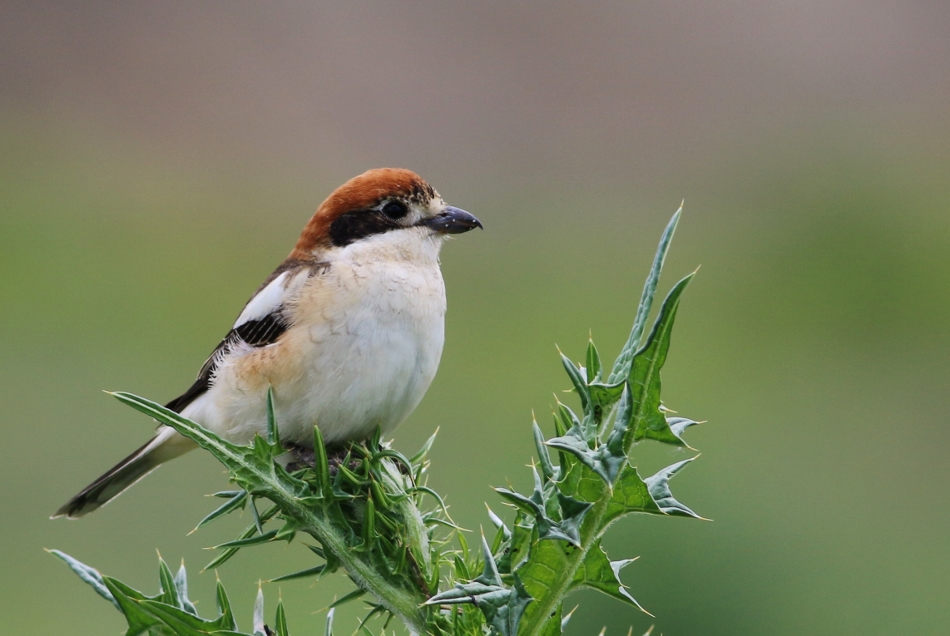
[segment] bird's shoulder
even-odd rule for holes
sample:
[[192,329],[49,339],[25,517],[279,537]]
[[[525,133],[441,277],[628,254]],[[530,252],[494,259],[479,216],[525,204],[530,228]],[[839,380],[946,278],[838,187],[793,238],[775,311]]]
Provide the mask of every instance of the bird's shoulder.
[[204,362],[195,381],[187,391],[167,404],[167,408],[179,412],[209,389],[222,359],[241,345],[258,348],[276,343],[290,327],[292,321],[288,309],[309,281],[326,274],[331,268],[327,261],[316,258],[307,260],[288,258],[273,271],[246,303],[232,327]]

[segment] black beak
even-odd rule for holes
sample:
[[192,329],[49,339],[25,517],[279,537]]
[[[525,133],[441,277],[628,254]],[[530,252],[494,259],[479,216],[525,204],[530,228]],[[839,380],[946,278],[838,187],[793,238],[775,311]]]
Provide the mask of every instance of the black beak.
[[436,216],[422,223],[436,232],[444,234],[459,234],[467,232],[477,227],[483,229],[481,222],[473,215],[463,210],[448,205],[443,212]]

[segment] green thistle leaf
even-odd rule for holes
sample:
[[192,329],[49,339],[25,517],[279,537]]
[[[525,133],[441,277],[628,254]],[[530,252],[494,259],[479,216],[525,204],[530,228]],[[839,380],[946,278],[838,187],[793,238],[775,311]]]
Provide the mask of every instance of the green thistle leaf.
[[628,465],[622,472],[609,499],[604,516],[604,523],[609,524],[624,514],[640,512],[660,515],[664,514],[651,495],[648,486],[640,477],[636,469]]
[[[258,532],[258,528],[261,523],[265,522],[274,516],[278,510],[277,506],[271,506],[268,510],[261,514],[255,519],[255,523],[249,526],[238,536],[238,540],[251,538]],[[237,554],[240,548],[234,547],[223,550],[221,554],[205,566],[204,570],[209,570],[218,567]]]
[[193,615],[198,616],[197,608],[189,598],[188,594],[187,573],[183,560],[179,569],[175,576],[174,582],[176,587],[181,606],[181,608]]
[[269,385],[266,397],[266,402],[268,439],[267,440],[270,445],[278,447],[281,445],[275,412],[273,388]]
[[274,541],[278,533],[277,529],[266,533],[248,538],[239,539],[226,542],[212,547],[212,549],[219,549],[240,548],[263,544]]
[[202,519],[195,528],[196,530],[206,525],[212,521],[233,511],[239,509],[243,509],[247,501],[248,497],[247,492],[242,490],[237,492],[225,503]]
[[673,215],[661,237],[650,272],[645,283],[632,329],[627,341],[616,360],[608,380],[609,385],[618,382],[629,376],[634,354],[638,351],[642,334],[645,328],[666,256],[682,212],[682,205]]
[[686,446],[685,442],[671,430],[664,415],[660,409],[661,404],[660,395],[661,386],[660,371],[665,362],[670,343],[670,336],[681,296],[694,274],[690,274],[676,284],[665,299],[654,327],[645,345],[633,358],[629,379],[634,406],[631,430],[632,436],[626,443],[627,449],[636,440],[647,438],[678,446]]
[[264,597],[261,587],[259,586],[254,606],[253,617],[253,636],[268,636],[264,618]]
[[587,385],[600,381],[602,373],[602,367],[600,357],[593,340],[589,338],[588,347],[586,353],[586,367]]
[[700,519],[703,518],[674,498],[669,488],[669,480],[696,458],[694,457],[679,462],[661,470],[644,481],[653,499],[664,514],[678,516],[687,516]]
[[[527,593],[535,599],[552,599],[555,594],[562,600],[570,588],[565,590],[565,595],[558,595],[557,589],[560,574],[571,567],[571,561],[579,551],[575,546],[562,542],[545,541],[533,543],[530,557],[517,571]],[[523,620],[526,624],[539,626],[546,621],[547,617],[541,617],[539,604],[533,603],[526,607]]]
[[619,573],[622,568],[631,563],[634,559],[611,562],[598,541],[590,549],[581,565],[576,572],[572,584],[573,589],[587,587],[598,590],[606,594],[631,605],[643,612],[649,614],[627,591],[625,586],[620,582]]
[[326,566],[324,565],[321,565],[289,574],[283,575],[269,580],[268,582],[272,583],[303,578],[318,577],[325,572]]
[[690,427],[701,423],[690,419],[682,417],[668,417],[667,422],[672,432],[678,437],[682,438],[682,435],[685,430]]
[[562,616],[563,604],[559,603],[555,609],[555,610],[544,623],[540,632],[540,636],[560,636],[563,632],[563,622],[564,620]]
[[616,486],[606,509],[605,522],[610,523],[621,516],[630,513],[644,513],[662,515],[687,516],[702,518],[673,497],[669,487],[669,480],[695,458],[690,458],[670,466],[645,479],[641,479],[635,468],[629,466],[625,468]]
[[330,606],[331,610],[343,605],[347,603],[358,599],[365,595],[366,591],[361,589],[357,589],[334,601]]
[[167,565],[163,559],[159,556],[159,562],[160,592],[158,600],[166,604],[182,608],[183,607],[178,594],[178,588],[175,579]]
[[237,626],[232,611],[230,601],[220,578],[216,579],[216,604],[219,615],[217,621],[225,630],[236,630]]
[[625,385],[625,380],[620,380],[618,383],[608,384],[597,382],[592,383],[588,386],[591,402],[594,407],[604,412],[616,402],[620,397]]
[[539,458],[539,462],[542,476],[545,481],[553,480],[556,474],[550,455],[547,449],[543,434],[535,419],[533,419],[532,428],[536,451]]
[[289,636],[288,628],[283,605],[280,599],[278,601],[275,622],[275,628],[276,636]]
[[104,583],[103,578],[98,571],[82,563],[70,556],[58,550],[48,550],[48,552],[65,562],[79,577],[82,580],[88,584],[103,598],[107,600],[117,608],[121,610],[120,606],[115,598]]
[[[576,545],[579,541],[578,530],[580,521],[572,516],[560,522],[549,517],[545,509],[545,502],[539,476],[535,468],[533,469],[535,480],[535,489],[531,496],[527,497],[519,493],[503,488],[495,488],[500,495],[524,512],[534,517],[540,540],[564,540]],[[579,510],[586,505],[588,509],[590,505],[578,501],[573,509]],[[586,511],[586,507],[581,514],[581,519]]]
[[572,383],[580,398],[584,410],[588,410],[589,400],[589,391],[588,391],[586,374],[582,372],[578,366],[566,356],[558,351],[563,365]]

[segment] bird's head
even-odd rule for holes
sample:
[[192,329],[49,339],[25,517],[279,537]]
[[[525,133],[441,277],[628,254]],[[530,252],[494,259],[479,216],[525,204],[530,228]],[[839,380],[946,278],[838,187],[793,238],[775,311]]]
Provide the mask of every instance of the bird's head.
[[325,250],[363,243],[400,243],[443,238],[451,234],[459,234],[482,226],[478,219],[466,211],[447,205],[435,189],[414,172],[403,169],[384,168],[370,170],[348,181],[338,188],[322,203],[305,228],[290,258],[308,259]]

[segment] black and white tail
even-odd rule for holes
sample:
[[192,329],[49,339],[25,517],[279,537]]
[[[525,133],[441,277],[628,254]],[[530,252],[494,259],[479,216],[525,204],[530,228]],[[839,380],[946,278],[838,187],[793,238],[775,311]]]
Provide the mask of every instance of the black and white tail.
[[101,507],[116,497],[163,463],[175,458],[196,447],[194,443],[170,428],[162,426],[154,438],[124,459],[80,492],[58,510],[51,518],[66,516],[71,519],[79,518]]

